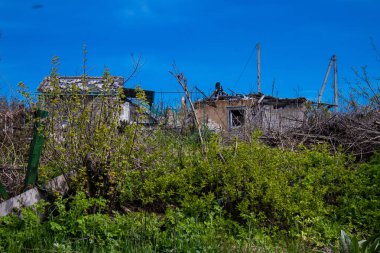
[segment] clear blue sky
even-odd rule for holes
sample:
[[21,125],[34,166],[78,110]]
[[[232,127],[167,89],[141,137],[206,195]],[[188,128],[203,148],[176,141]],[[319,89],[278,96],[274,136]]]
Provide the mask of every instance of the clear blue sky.
[[[225,89],[229,88],[238,92],[255,91],[256,73],[256,60],[254,55],[240,81],[236,82],[255,44],[261,41],[262,83],[264,93],[271,94],[272,81],[275,77],[275,89],[280,97],[304,96],[310,99],[316,99],[331,55],[336,54],[338,58],[339,84],[341,90],[345,92],[347,81],[355,79],[351,68],[366,65],[373,76],[380,76],[380,65],[373,50],[370,37],[380,49],[380,0],[321,0],[317,1],[273,0],[252,1],[234,0],[205,1],[175,0],[111,0],[107,1],[55,0],[0,0],[0,95],[10,96],[18,81],[24,81],[33,91],[50,71],[51,58],[55,55],[60,57],[60,75],[78,75],[82,73],[82,45],[86,42],[88,53],[88,73],[94,76],[101,75],[106,65],[114,75],[128,75],[131,65],[130,55],[142,56],[144,65],[138,75],[125,86],[133,87],[139,82],[143,88],[159,91],[179,91],[180,87],[168,73],[174,60],[188,78],[190,86],[197,86],[209,94],[213,89],[215,82],[220,81]],[[331,81],[325,93],[331,93]],[[331,95],[325,98],[331,102]]]

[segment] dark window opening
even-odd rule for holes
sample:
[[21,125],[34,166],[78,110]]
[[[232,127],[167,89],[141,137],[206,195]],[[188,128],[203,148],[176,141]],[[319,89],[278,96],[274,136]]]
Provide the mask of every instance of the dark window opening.
[[231,110],[229,111],[230,121],[229,123],[230,127],[238,127],[244,125],[245,119],[245,110],[243,109],[239,109],[237,110]]

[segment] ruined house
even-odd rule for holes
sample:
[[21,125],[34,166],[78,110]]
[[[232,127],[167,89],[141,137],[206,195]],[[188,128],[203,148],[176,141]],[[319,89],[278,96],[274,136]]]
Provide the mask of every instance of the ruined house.
[[[120,114],[120,121],[128,123],[132,123],[136,121],[138,115],[137,110],[138,106],[144,106],[136,100],[136,93],[135,89],[124,87],[124,78],[120,76],[111,76],[108,81],[103,77],[87,77],[83,78],[83,76],[70,76],[66,77],[57,77],[54,82],[54,85],[51,77],[45,77],[38,88],[38,90],[44,98],[44,100],[48,107],[49,101],[51,97],[57,95],[55,89],[58,89],[60,97],[65,98],[73,95],[73,87],[75,87],[76,92],[83,96],[82,100],[86,102],[95,104],[94,109],[96,111],[96,104],[100,97],[105,96],[111,100],[117,99],[121,88],[124,95],[123,97],[122,106]],[[156,122],[155,118],[151,116],[150,111],[154,98],[154,92],[152,91],[144,90],[148,104],[146,110],[146,120],[143,122],[138,122],[145,124],[153,124]]]
[[271,132],[284,132],[301,125],[306,118],[306,104],[307,100],[304,98],[278,98],[271,96],[267,96],[261,93],[243,95],[237,94],[231,95],[225,92],[218,82],[216,88],[212,95],[194,103],[195,112],[201,125],[207,126],[210,130],[217,131],[239,131],[245,129],[251,130],[256,128],[261,129],[264,133]]

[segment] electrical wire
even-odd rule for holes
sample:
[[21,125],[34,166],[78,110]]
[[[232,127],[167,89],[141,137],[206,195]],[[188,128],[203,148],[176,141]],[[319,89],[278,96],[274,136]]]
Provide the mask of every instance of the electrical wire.
[[252,49],[250,54],[241,72],[234,85],[234,89],[233,87],[234,90],[237,84],[238,84],[250,62],[256,50],[256,44],[255,44]]

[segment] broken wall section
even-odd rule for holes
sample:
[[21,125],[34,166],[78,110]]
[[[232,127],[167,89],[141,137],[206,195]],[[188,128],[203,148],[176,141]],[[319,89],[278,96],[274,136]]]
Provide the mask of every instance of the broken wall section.
[[225,131],[251,131],[255,129],[261,129],[264,133],[273,132],[281,133],[302,126],[306,119],[306,99],[302,98],[292,99],[281,99],[270,97],[265,98],[263,95],[238,98],[235,97],[231,99],[227,98],[222,99],[197,101],[195,104],[197,117],[199,118],[201,125],[205,126],[209,129],[216,132]]

